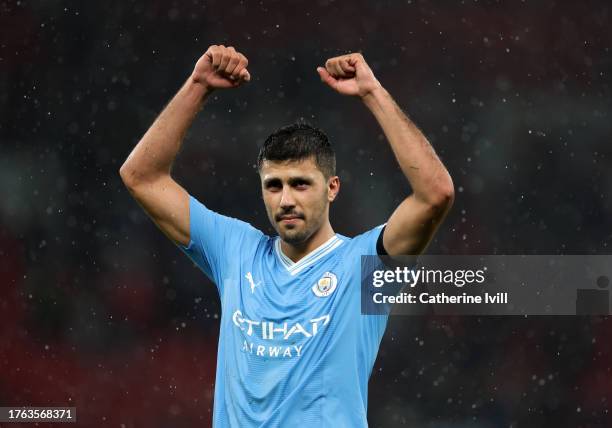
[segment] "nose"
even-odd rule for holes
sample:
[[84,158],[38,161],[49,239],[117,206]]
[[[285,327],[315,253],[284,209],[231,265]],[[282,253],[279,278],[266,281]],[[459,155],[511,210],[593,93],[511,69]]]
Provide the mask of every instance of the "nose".
[[284,186],[282,192],[280,204],[280,207],[285,210],[291,208],[295,206],[295,202],[290,186]]

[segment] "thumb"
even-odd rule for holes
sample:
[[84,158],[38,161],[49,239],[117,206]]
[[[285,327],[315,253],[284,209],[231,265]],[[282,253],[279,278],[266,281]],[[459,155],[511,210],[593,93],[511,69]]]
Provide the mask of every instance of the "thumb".
[[317,71],[322,81],[329,85],[330,87],[334,88],[337,82],[336,79],[331,76],[325,68],[321,67],[317,67]]
[[245,69],[242,69],[239,75],[240,80],[247,82],[249,82],[251,79],[250,73]]

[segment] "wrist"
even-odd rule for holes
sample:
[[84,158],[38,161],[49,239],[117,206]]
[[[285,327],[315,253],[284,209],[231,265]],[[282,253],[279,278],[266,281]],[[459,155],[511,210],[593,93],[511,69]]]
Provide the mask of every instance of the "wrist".
[[186,83],[187,89],[203,99],[207,98],[213,91],[215,89],[200,80],[196,79],[192,74]]
[[387,94],[386,90],[380,84],[372,89],[368,91],[363,95],[361,97],[362,101],[368,106],[371,106]]

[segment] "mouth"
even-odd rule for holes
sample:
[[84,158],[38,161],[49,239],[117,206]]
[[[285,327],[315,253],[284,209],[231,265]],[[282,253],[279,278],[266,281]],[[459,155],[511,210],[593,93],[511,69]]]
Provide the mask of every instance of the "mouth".
[[281,218],[280,222],[282,223],[289,224],[294,224],[301,220],[299,217],[283,217],[285,218]]
[[286,215],[278,218],[279,223],[290,225],[291,224],[295,224],[299,221],[302,220],[302,216],[292,215]]

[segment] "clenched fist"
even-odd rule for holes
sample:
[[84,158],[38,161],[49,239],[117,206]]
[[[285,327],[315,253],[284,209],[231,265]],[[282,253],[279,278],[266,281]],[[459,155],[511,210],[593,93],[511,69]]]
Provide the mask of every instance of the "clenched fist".
[[194,82],[202,84],[210,89],[224,89],[237,87],[250,80],[250,75],[246,67],[248,66],[248,60],[242,53],[238,52],[232,47],[226,47],[222,45],[211,45],[202,57],[196,63],[192,76]]
[[363,56],[359,53],[353,53],[328,59],[325,64],[325,68],[319,66],[317,69],[322,81],[341,94],[364,97],[372,92],[376,89],[381,88],[381,85],[366,62]]

